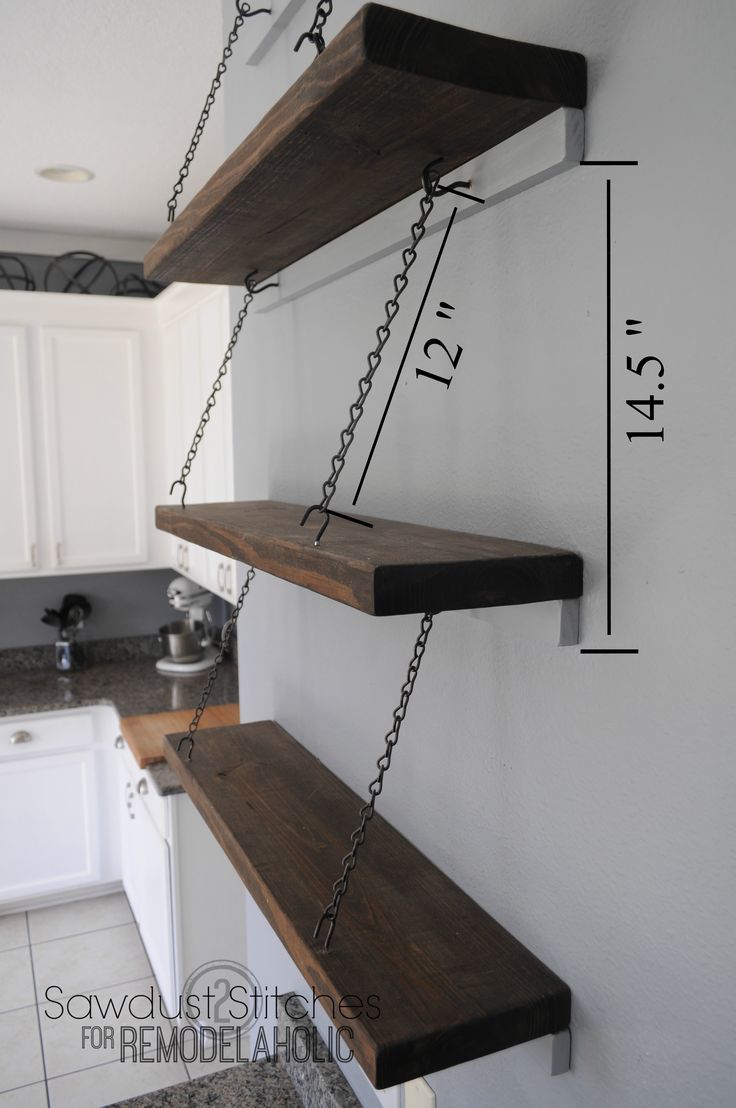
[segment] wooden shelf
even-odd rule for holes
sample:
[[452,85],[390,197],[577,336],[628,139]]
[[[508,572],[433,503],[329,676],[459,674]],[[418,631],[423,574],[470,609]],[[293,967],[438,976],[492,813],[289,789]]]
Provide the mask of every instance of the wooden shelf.
[[375,4],[368,4],[350,21],[211,178],[149,252],[145,261],[145,276],[162,281],[183,281],[239,285],[252,269],[263,280],[418,190],[423,166],[441,156],[443,174],[472,159],[560,107],[584,107],[586,96],[586,63],[581,55],[478,33]]
[[181,538],[371,614],[379,616],[521,604],[581,596],[583,560],[573,552],[545,546],[370,517],[356,517],[374,524],[370,529],[333,517],[319,549],[312,543],[323,518],[315,514],[305,527],[299,527],[304,507],[275,500],[194,505],[189,507],[159,506],[156,510],[156,526]]
[[[355,826],[361,799],[277,724],[269,721],[208,730],[199,735],[191,763],[176,753],[177,735],[167,738],[166,758],[311,988],[339,1002],[344,996],[368,1004],[376,996],[380,1017],[372,1009],[350,1020],[336,1016],[335,1022],[353,1029],[352,1050],[375,1087],[383,1088],[566,1028],[570,1024],[570,989],[378,814],[372,821],[328,954],[311,938]],[[321,1001],[331,1017],[329,1002]]]

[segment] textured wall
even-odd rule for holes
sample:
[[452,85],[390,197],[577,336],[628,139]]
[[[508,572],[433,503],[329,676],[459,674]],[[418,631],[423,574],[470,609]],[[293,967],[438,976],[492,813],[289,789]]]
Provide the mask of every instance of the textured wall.
[[[734,1103],[733,916],[736,900],[723,845],[733,841],[733,714],[725,705],[732,651],[733,473],[729,450],[734,393],[733,202],[734,5],[726,2],[571,0],[402,0],[402,6],[491,32],[581,50],[589,59],[588,158],[640,158],[640,168],[614,171],[614,645],[640,647],[639,657],[595,658],[555,647],[555,606],[495,612],[485,621],[457,612],[438,617],[381,805],[382,812],[572,986],[574,1065],[568,1076],[549,1078],[549,1046],[538,1042],[429,1077],[441,1108],[491,1104],[496,1108],[726,1108]],[[458,308],[453,327],[466,352],[450,392],[404,376],[361,500],[362,510],[399,518],[575,547],[587,562],[582,645],[605,644],[605,295],[604,232],[605,170],[581,167],[457,226],[435,289]],[[247,324],[235,359],[236,495],[313,501],[324,478],[396,266],[388,258]],[[241,696],[246,718],[274,717],[355,788],[364,793],[389,725],[419,619],[375,620],[262,575],[249,598],[241,632]],[[235,145],[308,60],[291,52],[291,32],[256,70],[235,67],[225,86],[228,146]],[[421,259],[335,504],[349,505],[438,241],[433,238]],[[659,354],[667,364],[666,442],[626,440],[626,430],[651,427],[624,404],[638,393],[624,357],[634,351]],[[297,983],[293,969],[255,921],[250,936],[250,967],[280,989]],[[622,334],[627,315],[645,320],[646,338],[632,350]],[[327,37],[358,7],[352,1],[338,5]],[[306,6],[296,21],[302,30],[312,13]]]

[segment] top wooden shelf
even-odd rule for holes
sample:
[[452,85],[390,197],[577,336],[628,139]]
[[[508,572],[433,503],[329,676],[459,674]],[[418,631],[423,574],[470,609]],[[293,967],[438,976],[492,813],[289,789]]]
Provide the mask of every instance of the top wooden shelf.
[[583,560],[574,552],[546,546],[371,517],[356,517],[373,524],[370,529],[333,517],[319,549],[312,544],[323,517],[316,516],[301,528],[302,506],[276,501],[242,502],[156,507],[156,526],[162,530],[373,615],[390,615],[520,604],[581,596]]
[[561,107],[584,107],[586,96],[586,62],[580,54],[485,35],[376,4],[368,4],[350,21],[211,178],[151,249],[145,260],[146,277],[161,280],[240,285],[253,269],[261,281],[418,190],[423,166],[441,156],[444,175]]

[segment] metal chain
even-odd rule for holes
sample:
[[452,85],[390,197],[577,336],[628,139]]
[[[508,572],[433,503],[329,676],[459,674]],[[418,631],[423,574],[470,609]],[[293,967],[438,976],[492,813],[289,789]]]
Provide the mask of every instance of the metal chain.
[[182,736],[177,745],[177,752],[181,751],[183,744],[187,742],[190,744],[186,760],[191,760],[195,744],[194,737],[196,733],[218,675],[220,666],[229,647],[230,641],[252,581],[255,576],[255,570],[249,567],[235,607],[230,618],[222,628],[220,648],[208,675],[208,679],[187,731],[186,735]]
[[241,28],[246,18],[261,14],[271,14],[271,8],[251,10],[250,5],[246,0],[236,0],[236,8],[237,12],[233,27],[230,32],[203,108],[198,121],[171,197],[168,202],[168,223],[174,220],[179,196],[183,190],[183,186],[207,122],[223,77],[225,73]]
[[314,932],[314,939],[318,938],[324,922],[328,922],[329,926],[324,945],[324,952],[328,950],[335,928],[342,899],[347,894],[350,876],[357,866],[358,851],[366,837],[368,823],[374,817],[376,801],[382,790],[384,777],[390,767],[393,750],[398,741],[400,731],[414,687],[433,621],[433,614],[427,613],[422,618],[420,632],[415,645],[406,680],[402,687],[400,701],[393,715],[393,724],[385,739],[385,750],[377,763],[379,771],[369,787],[370,799],[360,810],[361,823],[351,836],[352,849],[342,858],[343,872],[333,886],[333,899],[322,913]]
[[[373,379],[381,364],[383,351],[390,337],[392,325],[399,311],[399,301],[408,284],[408,274],[416,260],[418,246],[425,234],[427,221],[433,210],[437,196],[451,193],[483,204],[483,201],[459,190],[469,187],[470,181],[459,181],[446,185],[440,184],[440,175],[436,168],[443,159],[439,158],[427,164],[422,175],[424,193],[420,201],[420,216],[411,227],[411,244],[402,251],[403,268],[393,279],[394,295],[385,303],[385,320],[376,330],[378,342],[367,358],[368,370],[359,381],[359,396],[349,409],[350,420],[340,435],[340,448],[331,460],[332,471],[322,486],[322,500],[306,509],[301,521],[302,527],[314,511],[319,511],[325,518],[314,540],[314,545],[318,546],[332,515],[342,515],[329,509],[346,457],[354,439],[357,426],[362,416],[364,405],[372,386]],[[353,522],[363,522],[348,516],[341,516]]]
[[216,403],[217,395],[221,390],[223,379],[226,375],[249,308],[254,296],[268,288],[276,287],[277,281],[257,288],[254,282],[255,270],[245,280],[246,289],[242,305],[238,314],[226,351],[209,395],[180,473],[180,477],[170,485],[170,496],[177,485],[182,486],[181,506],[185,507],[188,477],[213,409]]
[[294,52],[298,52],[305,40],[311,41],[316,48],[319,55],[325,50],[325,42],[322,32],[325,24],[328,18],[332,13],[333,9],[333,0],[318,0],[314,19],[311,28],[300,36],[294,48]]
[[350,421],[340,435],[340,448],[331,460],[331,473],[322,485],[322,500],[307,509],[301,521],[303,527],[312,512],[318,511],[326,517],[314,541],[314,545],[318,546],[330,520],[329,506],[336,490],[337,483],[351,445],[376,373],[381,364],[383,351],[389,339],[393,322],[399,310],[399,300],[408,284],[408,274],[417,257],[417,247],[424,236],[427,222],[433,210],[438,187],[439,176],[435,175],[424,181],[425,191],[420,201],[420,216],[411,228],[411,245],[402,251],[403,267],[393,280],[394,294],[385,304],[385,320],[376,330],[377,344],[367,357],[368,370],[359,380],[359,395],[349,409]]

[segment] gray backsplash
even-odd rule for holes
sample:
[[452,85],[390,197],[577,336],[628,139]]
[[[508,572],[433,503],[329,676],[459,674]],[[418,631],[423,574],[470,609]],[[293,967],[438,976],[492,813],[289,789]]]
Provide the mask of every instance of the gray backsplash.
[[[58,608],[65,593],[80,593],[88,597],[93,610],[80,636],[80,643],[157,634],[160,625],[176,618],[166,599],[166,587],[177,574],[169,569],[124,572],[28,578],[0,581],[0,650],[48,645],[52,647],[56,637],[55,629],[42,623],[41,618],[45,608]],[[211,609],[214,622],[220,626],[228,616],[230,607],[217,597]]]

